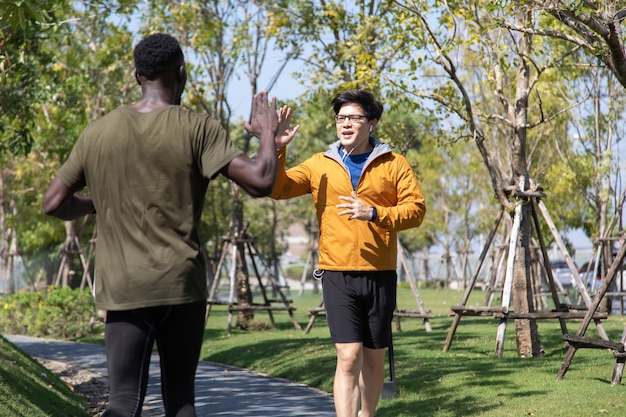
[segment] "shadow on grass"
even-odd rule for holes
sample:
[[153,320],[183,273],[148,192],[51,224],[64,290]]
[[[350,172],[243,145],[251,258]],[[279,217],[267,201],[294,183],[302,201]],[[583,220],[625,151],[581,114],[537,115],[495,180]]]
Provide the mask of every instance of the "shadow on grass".
[[[415,417],[439,415],[448,417],[475,416],[484,414],[497,415],[511,400],[529,398],[528,403],[539,401],[547,395],[541,384],[552,386],[566,352],[558,320],[538,322],[540,337],[545,353],[543,357],[528,359],[517,358],[514,321],[507,322],[504,354],[502,358],[495,358],[495,350],[498,320],[492,318],[466,317],[461,320],[449,352],[442,351],[452,320],[449,316],[429,320],[433,331],[427,333],[421,324],[403,322],[403,331],[394,331],[394,341],[397,395],[395,399],[382,401],[377,412],[377,417]],[[331,393],[335,362],[335,350],[327,336],[326,321],[320,318],[310,335],[294,331],[292,323],[287,321],[280,323],[270,332],[251,332],[232,336],[247,338],[243,342],[206,355],[203,359],[271,373],[275,376],[297,381]],[[597,355],[577,355],[569,372],[580,372],[595,366],[605,367],[607,378],[587,379],[609,384],[614,361],[613,355],[603,352]],[[623,324],[618,323],[607,330],[610,338],[620,338]],[[569,321],[567,329],[572,333],[577,332],[579,323]],[[219,337],[219,332],[206,333],[206,342],[210,343],[210,337]],[[272,337],[267,337],[266,333],[277,333]],[[593,324],[589,333],[596,332]],[[541,382],[527,382],[539,378]]]

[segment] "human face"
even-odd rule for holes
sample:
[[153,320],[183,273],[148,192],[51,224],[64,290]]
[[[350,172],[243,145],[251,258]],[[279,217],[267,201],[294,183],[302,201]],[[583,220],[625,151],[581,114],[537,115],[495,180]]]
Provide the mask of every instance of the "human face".
[[[345,151],[353,155],[356,155],[368,152],[371,148],[368,140],[371,129],[375,124],[373,120],[368,120],[361,106],[355,103],[347,103],[341,107],[337,115],[338,117],[345,116],[344,122],[336,122],[337,135]],[[356,121],[352,121],[346,116],[364,116]]]

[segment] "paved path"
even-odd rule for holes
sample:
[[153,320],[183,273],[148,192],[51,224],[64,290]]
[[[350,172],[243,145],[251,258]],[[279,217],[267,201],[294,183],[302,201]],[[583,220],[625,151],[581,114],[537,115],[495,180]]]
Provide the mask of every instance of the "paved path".
[[[198,416],[283,417],[335,417],[332,397],[325,393],[286,380],[258,375],[243,369],[209,362],[199,362],[196,380],[196,408]],[[23,336],[4,335],[7,339],[32,356],[71,363],[78,367],[91,370],[106,376],[107,373],[104,346],[42,339]],[[153,355],[151,364],[148,391],[144,407],[143,417],[160,417],[164,416],[160,392],[158,355]]]

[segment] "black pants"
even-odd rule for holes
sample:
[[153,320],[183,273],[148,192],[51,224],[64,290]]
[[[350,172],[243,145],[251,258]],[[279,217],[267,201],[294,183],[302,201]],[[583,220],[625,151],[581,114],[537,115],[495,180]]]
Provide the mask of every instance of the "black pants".
[[102,417],[136,417],[140,416],[147,389],[149,365],[155,340],[160,358],[162,394],[166,417],[195,417],[194,400],[195,375],[203,339],[206,302],[169,306],[163,306],[123,311],[107,311],[105,338],[110,395],[109,403]]

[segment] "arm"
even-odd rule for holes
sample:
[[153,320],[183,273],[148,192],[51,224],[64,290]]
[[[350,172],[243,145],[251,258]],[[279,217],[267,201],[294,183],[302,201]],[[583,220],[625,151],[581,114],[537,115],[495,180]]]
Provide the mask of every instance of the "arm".
[[80,197],[74,195],[74,191],[70,189],[56,176],[51,183],[43,198],[43,207],[46,214],[65,220],[73,220],[95,212],[95,208],[91,197]]
[[422,192],[420,184],[408,162],[403,156],[397,156],[396,187],[396,192],[397,200],[396,205],[392,207],[388,207],[376,205],[377,215],[375,222],[379,227],[399,231],[420,226],[426,213],[426,208],[425,199]]
[[291,126],[291,108],[284,106],[279,109],[278,117],[279,125],[277,135],[275,139],[276,146],[278,153],[278,167],[275,185],[270,197],[274,199],[287,199],[303,195],[311,192],[311,173],[307,166],[306,161],[293,168],[288,171],[286,169],[286,146],[292,141],[299,129],[300,125]]
[[276,110],[276,99],[272,98],[272,103],[268,105],[267,92],[263,91],[253,97],[252,107],[251,122],[244,122],[244,126],[249,134],[260,139],[260,146],[256,159],[252,160],[247,155],[243,154],[236,157],[220,171],[223,175],[232,180],[254,197],[261,197],[269,195],[273,187],[276,175],[277,159],[275,142],[274,141],[278,125],[278,120]]

